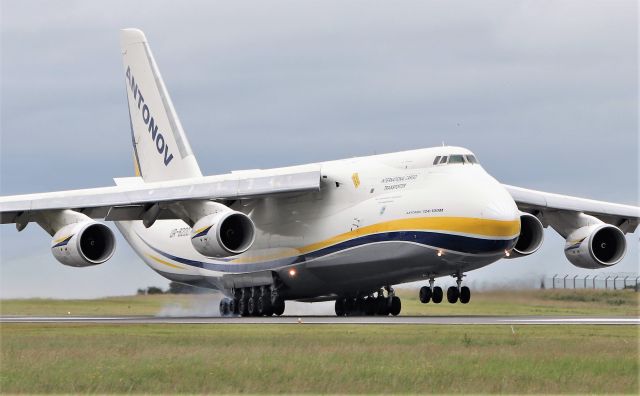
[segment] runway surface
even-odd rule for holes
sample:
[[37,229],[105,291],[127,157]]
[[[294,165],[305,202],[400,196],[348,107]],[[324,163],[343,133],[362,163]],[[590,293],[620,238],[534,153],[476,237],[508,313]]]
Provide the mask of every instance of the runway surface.
[[50,317],[22,316],[0,316],[0,323],[48,323],[119,324],[319,324],[382,324],[386,325],[401,324],[426,325],[568,325],[582,324],[613,325],[640,325],[640,318],[626,317],[540,316],[421,316],[373,317],[298,316],[267,317],[166,317],[144,316],[101,317],[80,317],[72,316]]

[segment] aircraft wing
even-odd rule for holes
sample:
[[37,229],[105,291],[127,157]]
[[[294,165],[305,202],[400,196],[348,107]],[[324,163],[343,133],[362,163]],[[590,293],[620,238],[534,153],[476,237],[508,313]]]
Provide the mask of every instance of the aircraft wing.
[[625,233],[634,232],[640,220],[640,207],[617,204],[538,191],[507,185],[504,186],[513,198],[520,210],[531,213],[541,213],[548,216],[560,212],[584,213],[593,216],[606,223],[614,225],[621,229]]
[[[145,209],[151,205],[192,200],[232,200],[256,198],[281,194],[320,191],[320,169],[299,169],[292,171],[248,171],[215,176],[146,183],[139,177],[115,179],[118,185],[109,187],[0,197],[0,224],[23,223],[37,220],[38,213],[68,209],[82,213],[92,218],[103,218],[110,221],[125,220],[137,220],[141,219]],[[167,209],[159,218],[177,218]]]

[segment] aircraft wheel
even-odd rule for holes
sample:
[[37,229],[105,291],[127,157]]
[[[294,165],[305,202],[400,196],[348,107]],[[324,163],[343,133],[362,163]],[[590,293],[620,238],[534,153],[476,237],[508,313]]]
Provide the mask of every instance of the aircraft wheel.
[[227,298],[223,298],[220,302],[219,307],[220,315],[223,316],[228,316],[229,314],[229,301]]
[[247,316],[249,315],[248,310],[247,298],[240,298],[238,301],[238,313],[242,316]]
[[433,288],[432,297],[432,301],[437,304],[441,303],[443,299],[443,292],[441,287],[437,286]]
[[380,296],[376,298],[377,311],[377,315],[380,315],[385,316],[389,314],[388,303],[387,298],[383,297],[384,296]]
[[424,304],[429,303],[432,297],[432,293],[431,288],[427,286],[424,286],[420,288],[419,296],[420,302]]
[[356,310],[355,315],[357,316],[361,316],[365,314],[366,306],[366,300],[363,298],[358,298],[357,297],[355,306]]
[[396,316],[400,313],[401,309],[401,301],[399,297],[395,296],[393,297],[392,297],[390,310],[389,310],[391,315]]
[[346,313],[345,308],[345,300],[340,298],[337,298],[335,302],[335,310],[336,316],[345,316]]
[[471,295],[470,293],[470,289],[466,286],[462,286],[460,290],[460,294],[459,299],[462,304],[467,304],[470,300]]
[[256,302],[256,312],[257,316],[262,316],[266,314],[266,304],[265,300],[262,296],[258,296],[255,298]]
[[364,310],[364,312],[366,316],[370,316],[375,315],[376,311],[376,299],[372,297],[367,297],[365,301]]
[[237,310],[236,303],[235,299],[230,299],[228,300],[229,314],[231,316],[237,314]]
[[247,309],[247,311],[249,316],[257,316],[258,312],[257,307],[257,298],[253,296],[252,296],[248,298]]
[[447,301],[452,304],[457,302],[459,297],[459,292],[457,287],[453,286],[452,286],[448,288],[447,293]]
[[285,307],[285,301],[281,299],[278,299],[274,305],[273,308],[273,313],[278,316],[280,316],[284,313]]

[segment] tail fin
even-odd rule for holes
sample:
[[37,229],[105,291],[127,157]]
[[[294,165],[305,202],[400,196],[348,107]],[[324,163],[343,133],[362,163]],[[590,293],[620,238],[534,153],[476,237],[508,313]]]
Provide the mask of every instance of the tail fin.
[[201,172],[182,127],[151,52],[146,38],[143,32],[137,29],[125,29],[120,32],[131,128],[134,149],[136,173],[147,182],[169,180],[202,176]]

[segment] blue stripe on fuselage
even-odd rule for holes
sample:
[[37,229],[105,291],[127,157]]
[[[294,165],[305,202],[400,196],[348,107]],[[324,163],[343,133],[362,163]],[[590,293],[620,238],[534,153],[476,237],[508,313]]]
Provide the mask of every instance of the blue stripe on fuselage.
[[153,250],[164,257],[186,265],[209,270],[228,272],[244,272],[275,269],[286,266],[316,259],[348,249],[374,243],[389,242],[393,241],[415,243],[439,249],[470,254],[494,254],[499,255],[510,249],[515,245],[517,238],[506,240],[485,239],[434,232],[410,231],[400,231],[368,235],[356,238],[306,254],[261,262],[243,264],[239,263],[235,264],[206,262],[179,257],[163,251],[154,247],[138,235],[143,242]]

